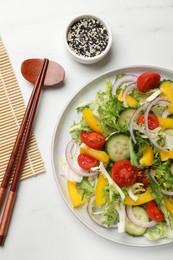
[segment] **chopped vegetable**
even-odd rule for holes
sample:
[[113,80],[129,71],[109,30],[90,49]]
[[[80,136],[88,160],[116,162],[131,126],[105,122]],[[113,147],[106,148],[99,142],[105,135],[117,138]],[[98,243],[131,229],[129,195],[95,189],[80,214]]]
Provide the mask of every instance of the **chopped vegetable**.
[[158,117],[158,119],[160,127],[163,127],[161,128],[165,130],[166,129],[171,129],[169,128],[173,129],[173,119],[171,118],[166,118]]
[[160,150],[159,152],[161,160],[163,161],[167,161],[169,159],[173,159],[173,150],[169,151],[164,151]]
[[153,220],[158,222],[163,221],[165,220],[163,212],[160,210],[156,204],[157,203],[153,200],[149,202],[148,202],[146,207],[146,211],[149,217]]
[[149,90],[157,87],[160,81],[160,75],[157,73],[151,72],[147,72],[142,74],[138,77],[137,82],[137,86],[139,90],[140,91],[145,93],[146,92]]
[[104,195],[103,196],[104,192],[103,190],[104,188],[108,183],[107,179],[106,179],[102,173],[100,173],[98,179],[95,190],[95,202],[97,206],[101,206],[101,205],[105,204],[106,201]]
[[151,166],[153,164],[154,154],[152,149],[150,145],[148,145],[144,151],[143,154],[142,158],[140,160],[140,164],[145,166],[148,167],[146,166]]
[[172,102],[171,103],[168,107],[168,111],[171,113],[173,113],[173,82],[169,80],[165,80],[161,83],[160,87],[161,93],[165,95],[168,101]]
[[[126,98],[127,105],[130,107],[136,107],[137,103],[138,102],[134,99],[136,98],[134,98],[128,94],[127,93],[125,98]],[[123,101],[123,97],[122,99],[123,95],[123,90],[119,93],[118,98],[118,100],[121,101]]]
[[94,116],[91,110],[92,109],[86,108],[85,108],[82,113],[83,113],[83,116],[86,122],[90,127],[93,130],[99,133],[103,133],[103,131],[99,123]]
[[109,159],[109,158],[108,154],[104,151],[93,149],[87,146],[86,144],[82,143],[80,146],[80,152],[86,154],[87,154],[92,157],[93,157],[98,160],[103,162],[107,162]]
[[115,162],[112,167],[110,173],[111,171],[111,176],[114,181],[121,187],[128,187],[132,185],[136,180],[138,175],[138,169],[135,165],[134,167],[129,160],[120,160],[116,162]]
[[166,196],[165,201],[167,209],[171,212],[172,215],[173,213],[173,204],[169,198],[167,197]]
[[67,181],[67,187],[70,198],[73,205],[73,207],[77,207],[81,206],[84,202],[83,198],[82,197],[81,192],[80,194],[77,188],[77,184],[75,182]]
[[125,199],[124,203],[126,204],[124,205],[130,205],[132,206],[137,205],[141,205],[146,203],[152,200],[153,200],[153,196],[151,195],[151,191],[148,187],[145,192],[138,195],[138,199],[136,200],[135,201],[130,198],[130,196],[126,196]]
[[[138,76],[130,74],[122,74],[116,75],[114,83],[106,79],[106,86],[105,91],[99,90],[93,100],[84,105],[77,108],[80,117],[78,122],[73,123],[70,129],[72,139],[67,146],[66,151],[66,160],[71,172],[78,176],[77,182],[66,181],[69,194],[73,207],[77,207],[85,203],[89,217],[98,225],[104,228],[116,228],[119,233],[125,232],[134,236],[145,236],[152,240],[167,238],[173,241],[173,169],[172,165],[173,153],[173,82],[170,80],[162,80],[159,74],[155,72],[147,72]],[[68,180],[68,173],[66,175]]]
[[104,145],[106,141],[106,139],[104,135],[100,133],[94,132],[81,131],[80,135],[81,141],[91,148],[96,149],[101,149]]

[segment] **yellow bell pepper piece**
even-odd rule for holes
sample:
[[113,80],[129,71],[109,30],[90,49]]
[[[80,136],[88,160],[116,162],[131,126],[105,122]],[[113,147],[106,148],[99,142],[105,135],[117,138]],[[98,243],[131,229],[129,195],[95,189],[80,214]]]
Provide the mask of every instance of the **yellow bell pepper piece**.
[[160,154],[161,161],[165,161],[169,159],[173,159],[173,150],[167,151],[165,151],[159,150],[159,154]]
[[151,166],[153,162],[154,156],[154,154],[152,149],[149,144],[144,151],[143,154],[143,155],[139,162],[141,162],[139,163],[145,166]]
[[90,128],[96,132],[104,134],[103,133],[103,131],[99,123],[94,116],[91,110],[92,109],[86,108],[82,111],[82,113],[84,118],[86,122],[89,126]]
[[101,206],[101,205],[105,204],[105,199],[103,195],[103,189],[106,184],[107,186],[108,180],[102,175],[104,174],[100,173],[98,179],[96,186],[95,193],[95,202],[97,206]]
[[83,153],[88,155],[102,162],[106,162],[110,159],[109,158],[108,154],[104,151],[94,149],[87,146],[86,144],[82,143],[80,147],[80,153]]
[[168,81],[166,81],[162,83],[160,87],[161,93],[162,93],[166,96],[168,101],[172,102],[171,103],[168,107],[168,111],[171,113],[173,113],[173,86],[172,82]]
[[172,215],[173,213],[173,204],[169,198],[165,198],[165,201],[167,209],[171,212]]
[[[126,101],[128,106],[132,107],[136,107],[137,103],[136,99],[135,99],[131,96],[128,94],[126,96]],[[120,101],[124,100],[122,99],[123,91],[124,90],[121,90],[118,96],[118,100]]]
[[76,186],[76,183],[69,181],[67,181],[67,187],[71,202],[72,202],[73,207],[77,207],[83,204],[84,202],[83,198],[82,200],[82,196],[79,192]]
[[153,196],[151,195],[150,188],[147,188],[145,192],[141,194],[138,195],[138,198],[135,202],[130,196],[126,196],[124,201],[125,205],[133,206],[140,205],[144,204],[152,200],[153,200]]
[[158,117],[159,124],[162,129],[171,129],[169,128],[173,129],[173,119],[171,118],[166,118]]

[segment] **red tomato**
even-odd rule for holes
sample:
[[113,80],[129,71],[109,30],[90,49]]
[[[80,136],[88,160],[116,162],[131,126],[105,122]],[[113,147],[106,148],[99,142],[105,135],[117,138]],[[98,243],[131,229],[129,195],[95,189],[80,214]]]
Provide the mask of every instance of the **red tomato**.
[[112,167],[111,170],[111,176],[115,183],[116,183],[121,187],[126,187],[130,186],[136,181],[138,174],[138,168],[132,165],[130,161],[128,160],[120,160],[116,162],[115,162]]
[[155,201],[153,200],[149,202],[148,203],[146,207],[146,211],[149,217],[153,220],[159,222],[159,221],[163,221],[165,220],[163,212],[159,209]]
[[147,92],[148,90],[156,88],[158,84],[160,81],[160,75],[157,73],[151,72],[147,72],[142,74],[138,77],[137,82],[137,86],[139,91],[142,92]]
[[[159,122],[157,118],[154,114],[149,114],[148,117],[148,126],[150,130],[154,130],[155,128],[159,127]],[[140,125],[144,124],[144,114],[141,114],[138,119],[137,122],[138,125]]]
[[84,143],[91,148],[95,149],[99,149],[103,147],[106,141],[105,135],[104,137],[101,133],[93,132],[81,131],[80,137],[82,142]]
[[90,170],[92,167],[96,167],[98,164],[98,163],[97,159],[94,158],[86,154],[79,154],[78,159],[77,158],[79,166],[84,169],[86,170]]
[[149,181],[146,175],[145,176],[145,171],[141,171],[139,172],[138,173],[137,182],[143,183],[144,186],[147,186],[149,183]]

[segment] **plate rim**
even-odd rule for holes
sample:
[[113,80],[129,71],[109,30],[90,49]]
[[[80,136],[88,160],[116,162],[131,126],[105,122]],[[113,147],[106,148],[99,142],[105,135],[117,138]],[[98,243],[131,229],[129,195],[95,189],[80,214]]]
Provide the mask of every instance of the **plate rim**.
[[57,131],[64,114],[66,110],[77,95],[79,95],[87,86],[92,84],[96,81],[100,80],[106,76],[106,75],[110,75],[115,73],[115,75],[122,71],[129,70],[139,69],[142,70],[158,70],[163,71],[163,72],[172,74],[172,78],[173,76],[173,70],[159,66],[147,65],[131,65],[133,66],[120,67],[116,69],[107,71],[98,75],[92,79],[83,84],[78,90],[76,90],[63,107],[57,119],[53,132],[52,140],[51,145],[51,162],[54,178],[58,189],[66,205],[76,218],[84,225],[90,230],[99,236],[107,240],[111,241],[115,243],[132,247],[142,247],[140,248],[147,247],[154,247],[167,245],[171,243],[171,241],[167,240],[167,238],[165,242],[156,244],[155,241],[151,241],[150,240],[151,244],[142,244],[140,245],[126,242],[122,242],[108,238],[102,234],[101,234],[96,230],[95,230],[82,220],[75,209],[69,204],[60,186],[60,184],[58,180],[54,162],[54,145]]

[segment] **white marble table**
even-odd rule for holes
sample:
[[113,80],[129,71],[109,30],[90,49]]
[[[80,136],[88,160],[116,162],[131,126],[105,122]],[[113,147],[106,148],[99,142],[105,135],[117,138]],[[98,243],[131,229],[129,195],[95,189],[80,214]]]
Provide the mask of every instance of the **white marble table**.
[[[26,104],[31,92],[31,86],[21,77],[20,68],[22,61],[30,57],[47,57],[60,63],[64,68],[66,72],[64,87],[59,89],[44,90],[40,104],[34,129],[37,140],[46,168],[46,173],[26,180],[21,183],[12,221],[4,247],[0,249],[0,259],[9,260],[13,259],[20,260],[74,259],[78,260],[93,259],[97,260],[108,259],[162,259],[172,257],[172,244],[159,247],[141,248],[124,246],[108,241],[92,232],[77,220],[65,204],[55,183],[51,163],[51,145],[54,128],[61,111],[68,100],[82,85],[104,72],[126,66],[135,65],[154,65],[173,69],[173,0],[167,0],[108,0],[103,2],[99,0],[80,1],[76,0],[28,0],[0,0],[0,33],[7,49]],[[70,18],[81,13],[90,13],[103,17],[110,25],[113,35],[113,48],[105,60],[95,65],[82,65],[72,60],[66,52],[63,41],[65,27]]]

